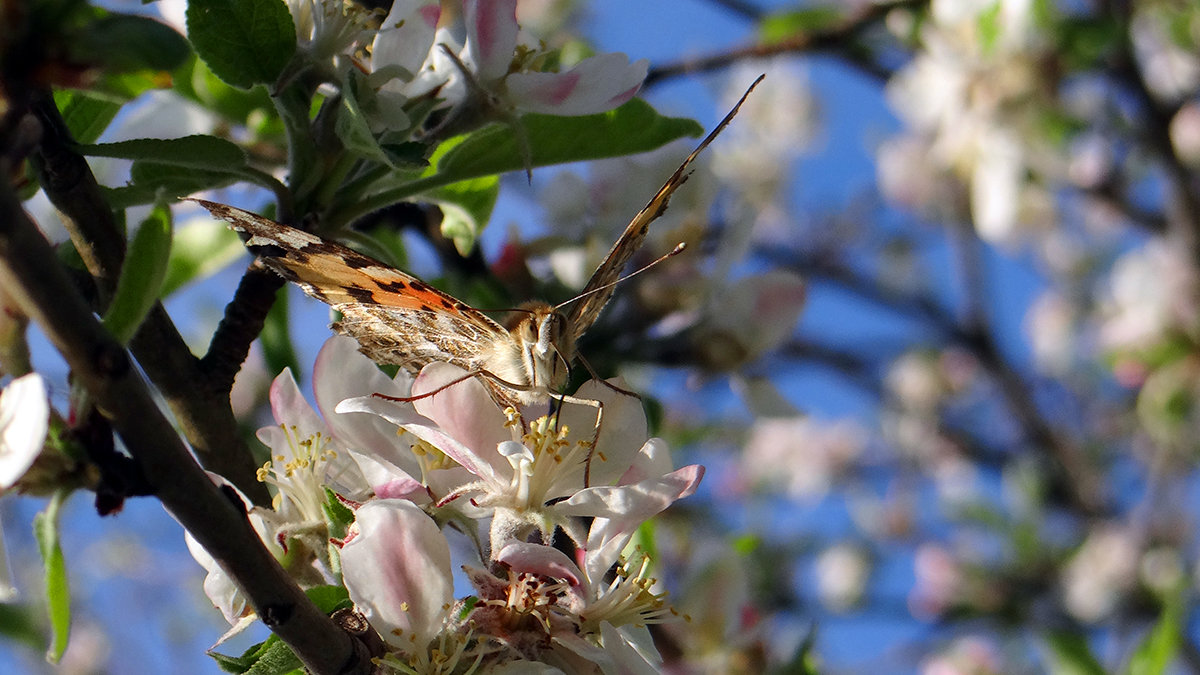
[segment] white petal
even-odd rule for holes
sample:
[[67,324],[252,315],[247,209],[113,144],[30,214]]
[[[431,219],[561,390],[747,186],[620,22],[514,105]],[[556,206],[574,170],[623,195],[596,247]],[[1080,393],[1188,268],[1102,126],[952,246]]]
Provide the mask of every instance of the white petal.
[[434,521],[418,507],[405,500],[386,499],[373,501],[359,508],[355,519],[360,533],[343,547],[341,554],[344,581],[350,597],[384,639],[404,650],[423,650],[443,626],[453,599],[449,545]]
[[371,67],[374,72],[389,66],[398,66],[415,75],[426,60],[434,44],[434,38],[440,13],[440,0],[395,0],[373,43]]
[[620,53],[605,53],[585,59],[569,70],[561,73],[536,72],[514,73],[505,79],[511,103],[520,109],[547,114],[570,116],[593,114],[610,110],[626,102],[636,94],[647,74],[648,62],[644,59],[630,64],[627,55]]
[[42,449],[47,431],[49,416],[49,405],[44,380],[35,372],[13,380],[0,395],[0,489],[10,488],[25,474]]

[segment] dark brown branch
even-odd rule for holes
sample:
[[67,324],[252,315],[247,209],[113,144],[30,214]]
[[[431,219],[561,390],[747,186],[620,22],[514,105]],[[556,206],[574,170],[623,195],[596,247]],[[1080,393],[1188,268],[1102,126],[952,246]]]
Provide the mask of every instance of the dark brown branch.
[[[215,386],[203,377],[199,362],[192,354],[161,304],[156,304],[130,345],[138,361],[161,392],[205,467],[226,477],[254,501],[261,504],[270,501],[265,487],[254,479],[256,465],[238,430],[229,401],[229,388]],[[49,93],[39,92],[33,96],[32,109],[42,124],[42,138],[36,158],[39,178],[47,195],[64,216],[73,242],[97,283],[102,299],[106,299],[114,289],[124,258],[124,239],[92,173],[84,158],[74,151],[72,139]]]
[[713,4],[726,9],[733,13],[745,18],[752,20],[758,20],[763,16],[764,10],[752,3],[745,0],[708,0]]
[[916,9],[927,5],[929,0],[900,0],[890,3],[868,5],[831,28],[796,35],[780,42],[769,44],[756,44],[658,66],[651,69],[645,81],[647,86],[665,79],[725,69],[735,63],[743,60],[768,58],[786,54],[823,52],[842,58],[879,80],[887,80],[892,74],[891,70],[876,62],[854,45],[854,41],[873,28],[892,11],[898,9]]
[[229,391],[248,353],[251,344],[261,332],[267,315],[274,303],[277,291],[286,283],[279,275],[267,269],[256,262],[245,272],[233,297],[226,306],[224,315],[212,338],[207,352],[200,362],[200,368],[205,378],[215,390]]
[[161,414],[127,352],[105,332],[58,263],[50,247],[23,210],[10,186],[0,185],[0,284],[24,311],[39,324],[93,398],[98,409],[108,418],[165,506],[237,582],[262,620],[292,648],[305,665],[316,673],[364,673],[369,670],[352,641],[303,594],[261,542],[242,509],[213,485],[191,456],[168,420]]

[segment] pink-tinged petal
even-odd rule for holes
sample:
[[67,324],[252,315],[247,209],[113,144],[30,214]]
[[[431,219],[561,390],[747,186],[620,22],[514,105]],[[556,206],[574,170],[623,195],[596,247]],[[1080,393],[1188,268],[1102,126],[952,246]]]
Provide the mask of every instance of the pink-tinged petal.
[[36,373],[30,373],[13,380],[0,395],[0,490],[12,487],[26,472],[42,450],[47,432],[50,408],[44,380]]
[[417,464],[406,446],[397,441],[397,427],[400,423],[429,422],[418,415],[410,404],[402,404],[373,396],[377,393],[397,397],[407,396],[410,389],[408,376],[400,374],[394,382],[381,372],[375,364],[357,350],[357,342],[345,336],[335,336],[326,341],[314,364],[313,386],[316,402],[334,436],[344,447],[398,466],[405,472],[411,474],[419,472]]
[[415,492],[425,493],[424,487],[403,465],[412,465],[414,471],[419,471],[411,452],[399,449],[399,442],[397,452],[385,456],[374,453],[366,453],[350,450],[349,454],[356,464],[376,497],[381,498],[407,498],[418,503],[429,502],[429,497],[426,493],[423,498],[412,499]]
[[380,499],[404,499],[417,504],[428,504],[431,500],[425,488],[420,482],[408,477],[407,479],[394,479],[385,483],[374,486],[375,496]]
[[610,110],[630,100],[639,90],[648,70],[648,61],[643,59],[631,64],[626,55],[619,53],[607,53],[585,59],[568,71],[561,73],[531,72],[513,73],[506,78],[505,82],[510,102],[519,109],[548,114],[570,116],[593,114]]
[[449,544],[433,520],[419,508],[406,500],[373,500],[356,511],[356,521],[359,533],[341,550],[343,578],[352,601],[384,639],[402,649],[423,650],[442,627],[453,599]]
[[485,83],[497,80],[505,76],[512,61],[517,42],[519,28],[516,17],[517,0],[464,0],[464,12],[468,35],[466,46],[470,62],[476,66],[476,78]]
[[660,438],[651,438],[644,444],[634,460],[633,464],[618,481],[618,485],[627,485],[668,474],[674,469],[667,443]]
[[479,377],[462,378],[468,373],[462,369],[446,363],[434,363],[423,368],[413,386],[413,395],[435,392],[414,402],[415,410],[435,422],[439,428],[470,449],[475,455],[494,467],[507,466],[507,462],[497,454],[496,447],[501,442],[511,440],[511,435],[505,426],[505,417],[488,394]]
[[646,520],[669,507],[674,502],[694,493],[704,475],[704,466],[690,465],[664,476],[621,487],[586,488],[554,508],[563,515],[595,516],[588,536],[586,569],[589,579],[599,579],[614,562],[636,529]]
[[427,59],[434,44],[434,38],[440,16],[440,0],[396,0],[375,38],[372,50],[372,70],[378,71],[388,66],[399,66],[415,76]]
[[274,419],[278,423],[296,427],[302,438],[326,429],[325,424],[304,398],[289,368],[285,368],[273,381],[269,391],[269,399]]
[[578,586],[583,582],[580,569],[566,554],[552,547],[532,543],[516,542],[504,547],[495,559],[507,565],[518,572],[526,572],[565,581],[574,586]]
[[[617,391],[597,381],[589,381],[578,389],[575,398],[597,401],[603,405],[603,413],[597,443],[592,458],[589,476],[591,485],[612,485],[628,470],[649,433],[644,411],[640,399]],[[559,420],[571,430],[571,439],[590,441],[595,433],[597,408],[582,404],[569,404],[564,407]],[[623,380],[616,379],[609,381],[615,386],[625,388]],[[577,487],[580,483],[576,481],[573,485]]]

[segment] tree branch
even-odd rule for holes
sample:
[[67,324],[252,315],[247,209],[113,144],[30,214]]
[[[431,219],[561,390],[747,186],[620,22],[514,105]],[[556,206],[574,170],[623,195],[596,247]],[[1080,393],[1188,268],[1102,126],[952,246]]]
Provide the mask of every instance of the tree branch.
[[[239,432],[229,401],[229,389],[224,378],[218,385],[205,378],[199,362],[186,345],[161,303],[156,303],[130,345],[139,363],[162,393],[192,446],[206,467],[231,481],[257,504],[269,503],[269,496],[264,485],[255,480],[256,464]],[[34,92],[30,107],[42,124],[42,139],[34,161],[43,187],[51,201],[63,214],[74,244],[96,281],[103,301],[111,295],[124,260],[124,238],[86,160],[73,150],[73,141],[49,92]]]
[[769,44],[756,44],[661,65],[651,69],[645,80],[647,87],[664,79],[720,70],[744,59],[762,59],[786,54],[824,52],[843,59],[879,80],[887,80],[892,75],[892,71],[876,62],[860,50],[846,48],[895,9],[915,9],[928,5],[928,0],[899,0],[884,4],[870,4],[840,22],[832,28],[797,34],[785,40]]
[[316,673],[364,673],[369,670],[352,641],[303,594],[261,542],[241,507],[218,490],[195,462],[167,419],[162,415],[125,350],[103,330],[58,263],[50,247],[24,211],[7,182],[0,187],[0,284],[24,311],[40,325],[94,399],[97,407],[111,422],[163,504],[237,582],[265,623],[292,647],[304,664]]
[[214,389],[228,392],[248,353],[251,344],[261,332],[267,316],[276,298],[276,293],[285,283],[281,277],[257,263],[251,264],[242,277],[234,296],[226,306],[223,317],[211,340],[206,354],[200,361],[200,370]]

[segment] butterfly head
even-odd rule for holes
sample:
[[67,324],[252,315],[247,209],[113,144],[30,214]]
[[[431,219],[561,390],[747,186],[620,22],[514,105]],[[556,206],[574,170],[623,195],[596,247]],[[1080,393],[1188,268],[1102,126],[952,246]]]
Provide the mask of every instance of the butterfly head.
[[533,303],[520,308],[513,316],[508,329],[519,348],[523,383],[540,388],[557,389],[566,382],[569,367],[575,356],[575,340],[566,315],[551,306],[540,303]]

